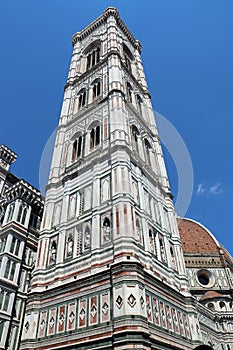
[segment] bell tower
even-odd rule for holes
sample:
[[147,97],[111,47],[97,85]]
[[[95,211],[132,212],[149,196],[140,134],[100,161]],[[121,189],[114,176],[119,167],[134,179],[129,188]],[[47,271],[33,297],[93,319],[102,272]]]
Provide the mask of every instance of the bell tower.
[[38,254],[25,319],[21,349],[120,349],[193,349],[193,342],[198,344],[199,338],[195,309],[189,290],[175,214],[160,143],[140,55],[142,47],[126,27],[115,8],[109,7],[97,19],[72,37],[73,51],[68,78],[65,87],[64,99],[58,127],[46,197],[45,208],[38,248]]

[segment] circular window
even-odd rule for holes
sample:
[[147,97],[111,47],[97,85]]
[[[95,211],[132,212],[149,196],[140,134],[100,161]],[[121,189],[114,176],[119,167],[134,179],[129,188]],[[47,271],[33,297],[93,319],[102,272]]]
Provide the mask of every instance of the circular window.
[[202,270],[204,269],[197,271],[197,277],[199,284],[201,284],[203,286],[209,287],[214,283],[214,279],[211,272],[207,270]]
[[203,285],[208,285],[209,281],[209,277],[207,275],[203,275],[201,273],[198,277],[199,282]]

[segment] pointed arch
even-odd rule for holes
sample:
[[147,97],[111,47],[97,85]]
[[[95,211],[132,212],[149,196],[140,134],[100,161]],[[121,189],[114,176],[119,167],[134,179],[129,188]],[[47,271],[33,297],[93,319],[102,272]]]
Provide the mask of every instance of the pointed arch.
[[71,157],[71,163],[74,163],[78,158],[82,157],[84,141],[84,136],[82,134],[78,133],[75,137],[71,138],[73,139],[71,149],[72,154]]
[[99,122],[95,121],[96,122],[92,123],[89,129],[90,131],[90,150],[99,145],[100,145],[101,141],[101,128]]
[[101,95],[101,90],[102,84],[101,79],[98,78],[94,80],[91,85],[92,87],[92,100],[94,101],[97,97]]
[[101,50],[101,44],[99,40],[97,40],[88,45],[88,47],[84,50],[84,54],[86,57],[86,71],[87,71],[100,62]]
[[134,59],[134,57],[132,53],[128,47],[123,43],[123,53],[124,63],[128,71],[129,70],[131,73],[131,64]]
[[85,106],[87,101],[87,93],[85,88],[84,88],[79,91],[77,96],[78,100],[78,110],[79,110]]

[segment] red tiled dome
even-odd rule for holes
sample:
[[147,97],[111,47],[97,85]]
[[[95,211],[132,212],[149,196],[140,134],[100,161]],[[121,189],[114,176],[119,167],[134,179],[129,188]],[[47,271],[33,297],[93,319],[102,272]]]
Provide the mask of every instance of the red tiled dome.
[[181,240],[182,246],[184,253],[192,253],[196,254],[198,253],[215,255],[219,254],[219,246],[216,240],[212,236],[208,230],[204,228],[201,224],[189,219],[184,219],[178,218],[178,227]]

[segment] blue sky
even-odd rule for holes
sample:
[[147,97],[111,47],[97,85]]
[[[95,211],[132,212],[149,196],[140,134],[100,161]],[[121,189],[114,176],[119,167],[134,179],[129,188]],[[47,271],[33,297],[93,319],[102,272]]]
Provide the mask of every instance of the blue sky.
[[[1,84],[0,88],[1,114],[0,142],[10,146],[18,155],[18,159],[11,171],[38,187],[39,165],[42,152],[47,140],[57,125],[63,96],[63,89],[66,79],[72,50],[71,39],[72,34],[80,30],[101,14],[107,6],[116,6],[122,18],[135,37],[139,39],[143,47],[142,57],[154,108],[169,120],[181,135],[189,151],[192,161],[194,173],[194,187],[192,200],[186,216],[199,221],[208,227],[233,255],[232,233],[233,229],[232,212],[233,208],[232,163],[233,109],[232,97],[233,89],[233,20],[233,0],[157,0],[79,1],[75,0],[25,1],[8,0],[0,3],[0,41],[1,45],[0,66]],[[176,196],[177,190],[177,174],[171,157],[165,149],[166,160],[172,191]]]

